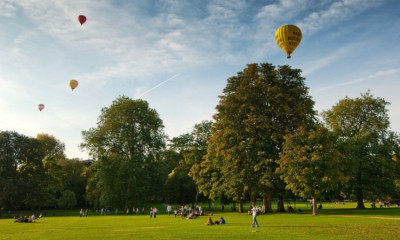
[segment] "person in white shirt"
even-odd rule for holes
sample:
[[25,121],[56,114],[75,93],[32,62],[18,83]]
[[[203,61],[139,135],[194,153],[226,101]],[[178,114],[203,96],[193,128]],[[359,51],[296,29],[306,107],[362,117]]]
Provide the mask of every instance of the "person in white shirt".
[[259,225],[257,221],[257,216],[259,212],[259,210],[255,204],[253,202],[252,204],[252,208],[253,220],[251,227],[254,228],[255,226],[259,227]]

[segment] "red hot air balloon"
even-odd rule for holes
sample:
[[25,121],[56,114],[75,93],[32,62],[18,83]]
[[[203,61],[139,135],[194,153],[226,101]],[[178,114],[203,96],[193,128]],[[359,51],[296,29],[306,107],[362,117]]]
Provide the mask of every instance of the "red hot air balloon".
[[86,18],[84,15],[79,15],[78,20],[79,21],[81,25],[86,22],[87,19]]
[[38,107],[41,112],[45,107],[44,104],[39,104]]

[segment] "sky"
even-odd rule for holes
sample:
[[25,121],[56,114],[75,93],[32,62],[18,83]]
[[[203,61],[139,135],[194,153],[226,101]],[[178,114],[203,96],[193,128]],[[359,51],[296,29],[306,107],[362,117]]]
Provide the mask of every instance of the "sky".
[[[165,134],[172,138],[192,131],[194,125],[205,120],[211,120],[228,79],[244,69],[251,63],[271,63],[275,66],[287,65],[301,70],[310,95],[315,102],[315,109],[319,112],[329,109],[346,97],[355,98],[368,91],[375,97],[383,98],[390,103],[388,110],[392,131],[400,132],[400,13],[400,1],[394,0],[190,0],[1,0],[0,5],[0,131],[14,131],[30,137],[45,133],[53,136],[65,144],[67,158],[90,159],[87,152],[78,147],[83,142],[81,132],[96,127],[102,108],[107,107],[120,96],[146,100],[151,108],[155,109],[163,121]],[[303,37],[301,42],[289,60],[276,43],[274,37],[276,29],[285,24],[295,24],[302,30]],[[73,92],[69,87],[69,79],[78,79],[79,85]],[[85,15],[88,19],[82,26],[78,21],[78,15]],[[44,104],[46,108],[39,112],[38,104]]]

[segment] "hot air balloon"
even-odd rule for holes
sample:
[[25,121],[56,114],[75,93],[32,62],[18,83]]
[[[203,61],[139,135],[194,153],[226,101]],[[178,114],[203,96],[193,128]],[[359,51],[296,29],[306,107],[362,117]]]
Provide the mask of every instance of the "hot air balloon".
[[86,18],[84,15],[79,15],[78,17],[78,21],[79,21],[81,25],[86,22],[87,19]]
[[302,38],[302,33],[300,29],[297,26],[293,25],[284,25],[280,27],[276,30],[275,37],[276,42],[283,51],[287,54],[287,58],[291,58],[291,55],[296,48],[299,44]]
[[45,107],[45,105],[43,104],[39,104],[38,107],[41,112]]
[[74,90],[78,85],[78,81],[73,79],[71,80],[70,80],[69,84],[72,90]]

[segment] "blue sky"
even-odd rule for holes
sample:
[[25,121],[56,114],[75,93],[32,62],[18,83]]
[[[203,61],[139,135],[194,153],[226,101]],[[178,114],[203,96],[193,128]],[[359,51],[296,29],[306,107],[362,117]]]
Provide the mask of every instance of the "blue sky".
[[[119,96],[124,95],[134,99],[141,98],[149,102],[150,107],[158,112],[165,125],[165,131],[170,138],[191,131],[194,124],[211,119],[227,79],[245,68],[246,64],[269,62],[276,66],[286,64],[302,70],[317,111],[327,110],[346,96],[353,98],[369,90],[375,96],[383,98],[392,104],[388,107],[392,130],[400,132],[400,43],[400,0],[282,0],[269,1],[255,0],[191,0],[145,0],[95,0],[1,0],[0,5],[0,131],[11,130],[34,138],[39,133],[48,133],[65,143],[67,157],[87,159],[88,155],[77,147],[82,142],[81,131],[95,127],[101,108],[108,106]],[[284,24],[294,24],[300,27],[303,33],[302,41],[289,60],[273,40],[276,29]],[[72,92],[67,84],[71,78],[79,81],[79,87]],[[81,26],[76,19],[81,13],[87,17],[87,22]],[[39,113],[38,103],[45,103],[45,109]]]

